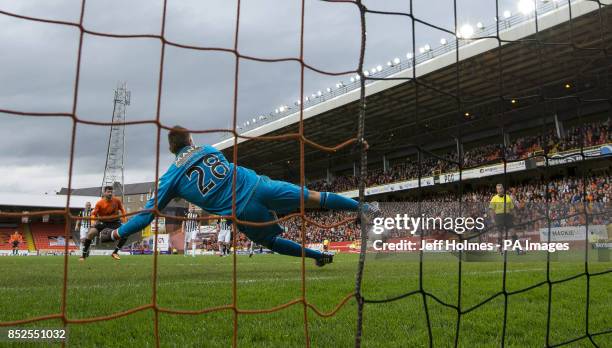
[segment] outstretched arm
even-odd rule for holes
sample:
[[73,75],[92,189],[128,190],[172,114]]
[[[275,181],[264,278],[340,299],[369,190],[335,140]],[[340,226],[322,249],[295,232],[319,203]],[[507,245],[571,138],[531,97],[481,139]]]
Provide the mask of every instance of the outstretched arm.
[[[140,231],[151,223],[155,216],[152,212],[142,212],[135,216],[117,230],[113,231],[111,239],[117,239],[125,237]],[[164,209],[171,199],[175,197],[175,193],[172,184],[172,179],[164,175],[160,179],[158,187],[158,209],[160,210]],[[154,209],[155,205],[155,195],[148,200],[145,206],[145,210]]]

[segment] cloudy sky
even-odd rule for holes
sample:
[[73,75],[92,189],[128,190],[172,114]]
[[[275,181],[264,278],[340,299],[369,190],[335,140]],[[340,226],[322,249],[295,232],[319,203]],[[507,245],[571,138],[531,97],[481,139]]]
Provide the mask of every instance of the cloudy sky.
[[[79,32],[73,27],[33,22],[0,14],[0,109],[34,112],[71,112]],[[155,118],[160,48],[160,41],[155,39],[120,39],[86,35],[84,39],[77,109],[78,118],[109,122],[112,115],[114,89],[119,81],[126,81],[132,97],[127,113],[127,120],[142,120]],[[161,117],[162,123],[200,129],[231,127],[235,58],[231,53],[210,51],[206,52],[166,47]],[[25,117],[0,113],[0,192],[52,193],[68,184],[68,165],[72,119],[57,117]],[[306,63],[326,71],[347,71],[357,69],[360,39],[359,13],[355,5],[306,0],[304,54]],[[244,55],[266,58],[299,57],[299,45],[301,0],[243,0],[241,7],[239,50]],[[229,0],[168,0],[166,37],[169,41],[192,45],[227,48],[233,47],[237,3]],[[244,121],[260,114],[265,114],[282,104],[291,104],[299,98],[300,66],[295,62],[269,63],[241,60],[238,88],[238,120]],[[145,0],[87,0],[83,26],[93,31],[121,34],[160,34],[163,1]],[[413,49],[411,22],[408,17],[367,14],[366,69],[397,57],[403,58]],[[78,124],[72,187],[96,186],[102,182],[109,128]],[[152,125],[137,125],[126,128],[126,183],[154,180],[156,128]],[[0,0],[0,10],[17,14],[78,23],[80,0]],[[453,31],[453,0],[413,0],[415,17]],[[495,0],[457,0],[458,24],[482,22],[492,26],[495,13]],[[339,81],[348,82],[350,75],[330,77],[307,70],[305,76],[305,92],[309,94],[333,86]],[[437,47],[441,38],[452,39],[449,34],[416,23],[417,48],[427,43]],[[365,1],[366,6],[373,10],[408,12],[410,0]],[[172,159],[163,140],[160,162],[162,172]],[[500,10],[517,11],[516,1],[500,0]],[[221,134],[196,137],[196,141],[213,143],[221,139]]]

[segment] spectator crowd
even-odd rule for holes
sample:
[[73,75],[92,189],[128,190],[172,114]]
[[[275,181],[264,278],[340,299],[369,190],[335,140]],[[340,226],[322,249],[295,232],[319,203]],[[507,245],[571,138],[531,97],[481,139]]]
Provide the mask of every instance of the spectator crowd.
[[[585,225],[587,221],[596,225],[612,223],[612,173],[606,172],[589,178],[567,177],[550,180],[535,180],[509,187],[506,191],[512,198],[515,208],[513,212],[515,230],[520,232],[536,231],[541,228],[554,227]],[[489,214],[489,202],[494,193],[494,188],[488,187],[465,191],[461,194],[444,192],[426,194],[417,199],[400,202],[380,202],[383,217],[394,217],[398,214],[416,217],[424,215],[428,217],[485,217],[485,229],[483,233],[498,233]],[[325,239],[333,242],[344,241],[352,241],[359,238],[360,233],[359,226],[353,221],[328,229],[307,223],[305,234],[307,243],[318,243]],[[330,226],[350,218],[356,218],[356,213],[322,211],[307,212],[307,216],[319,224]],[[301,219],[295,217],[283,223],[286,229],[285,237],[295,240],[301,240]],[[386,237],[405,237],[410,231],[392,231]],[[429,230],[424,234],[443,234],[452,232],[441,230]]]
[[[604,122],[593,122],[578,126],[568,128],[562,138],[558,138],[554,130],[549,130],[545,134],[519,137],[505,147],[501,144],[493,144],[483,145],[464,151],[463,156],[463,169],[476,167],[482,165],[502,162],[504,158],[508,161],[513,161],[544,154],[549,155],[573,149],[579,149],[582,144],[587,147],[608,143],[612,143],[612,127],[609,120]],[[399,163],[394,165],[386,171],[379,169],[369,171],[364,179],[367,187],[413,179],[430,176],[436,173],[442,173],[458,170],[459,157],[456,151],[452,151],[437,157],[433,156],[422,159],[420,164],[416,161]],[[323,180],[311,181],[308,186],[312,190],[323,191],[341,192],[357,189],[359,182],[359,177],[351,175],[334,177],[330,182]]]

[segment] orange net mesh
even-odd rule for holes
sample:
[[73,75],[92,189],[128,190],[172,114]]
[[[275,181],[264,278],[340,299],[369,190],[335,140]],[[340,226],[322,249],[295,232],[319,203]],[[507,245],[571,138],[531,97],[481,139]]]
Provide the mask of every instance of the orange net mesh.
[[[68,177],[68,195],[65,209],[43,211],[32,213],[14,213],[0,212],[0,217],[41,216],[49,214],[63,215],[67,222],[65,232],[67,240],[70,235],[70,222],[82,218],[71,214],[69,207],[72,185],[76,130],[79,124],[111,127],[113,123],[92,121],[79,118],[76,109],[79,98],[79,87],[83,40],[84,35],[122,39],[146,38],[160,40],[161,46],[155,119],[125,122],[121,125],[152,124],[156,126],[156,183],[159,179],[160,138],[162,129],[167,130],[171,128],[160,121],[165,52],[167,46],[198,51],[220,51],[233,54],[235,58],[232,129],[189,129],[194,133],[230,133],[233,137],[233,161],[235,168],[238,164],[238,138],[256,141],[269,141],[292,140],[300,144],[300,186],[305,185],[305,145],[326,152],[334,152],[349,146],[357,146],[360,152],[359,201],[363,205],[365,184],[363,179],[367,171],[367,154],[364,139],[366,100],[365,80],[394,79],[366,76],[363,69],[366,44],[366,13],[394,16],[407,16],[412,24],[412,66],[416,66],[415,45],[415,22],[455,36],[457,32],[457,0],[453,0],[454,31],[450,31],[432,24],[409,13],[377,11],[367,9],[360,0],[329,0],[325,2],[352,4],[358,8],[361,31],[360,54],[356,70],[339,72],[323,71],[304,62],[304,26],[305,0],[301,0],[300,37],[300,57],[268,59],[241,54],[238,47],[241,0],[237,1],[233,49],[180,44],[167,39],[165,33],[167,0],[163,0],[163,12],[161,30],[159,34],[126,35],[98,32],[87,29],[83,23],[86,1],[82,0],[79,21],[71,22],[31,17],[0,10],[0,14],[25,20],[77,28],[80,33],[71,112],[31,112],[16,110],[0,109],[0,113],[18,116],[51,117],[64,117],[72,119],[72,128]],[[361,250],[356,274],[355,291],[344,296],[331,312],[323,312],[307,300],[305,260],[303,252],[301,260],[301,296],[283,304],[269,308],[250,310],[240,309],[237,304],[237,266],[235,250],[233,257],[232,280],[232,302],[226,305],[195,310],[179,310],[161,307],[158,303],[158,253],[153,255],[152,297],[150,303],[105,316],[77,319],[67,317],[68,242],[65,246],[61,310],[57,313],[13,321],[0,322],[0,326],[12,326],[60,318],[64,324],[82,324],[116,319],[151,309],[154,313],[154,329],[156,346],[160,346],[159,327],[159,313],[183,315],[195,315],[220,311],[233,311],[233,346],[237,346],[239,315],[269,313],[282,310],[295,305],[303,307],[303,321],[306,347],[310,346],[308,315],[309,308],[318,316],[329,317],[334,315],[354,297],[357,304],[357,322],[355,338],[355,345],[360,347],[363,321],[363,310],[365,303],[380,303],[394,301],[412,296],[421,296],[425,310],[429,341],[429,346],[433,346],[432,329],[428,310],[427,297],[457,312],[454,346],[459,344],[459,324],[463,316],[498,297],[504,297],[504,319],[501,346],[505,345],[508,305],[508,297],[539,287],[548,287],[546,347],[566,345],[584,339],[596,346],[593,337],[612,333],[612,329],[596,332],[589,329],[589,312],[590,278],[607,274],[612,271],[590,272],[586,249],[584,272],[567,278],[553,281],[550,276],[550,258],[547,259],[547,280],[515,291],[508,291],[506,287],[506,262],[504,258],[503,289],[492,296],[468,308],[461,304],[461,256],[458,261],[459,268],[457,304],[446,303],[423,287],[423,261],[421,252],[419,275],[419,289],[386,299],[365,299],[361,292],[362,280],[367,244],[366,224],[361,224]],[[300,103],[298,132],[274,136],[263,136],[251,137],[237,133],[237,120],[239,69],[241,59],[270,63],[292,61],[300,63]],[[355,136],[334,146],[323,146],[305,137],[303,109],[304,73],[306,69],[322,74],[333,76],[348,74],[359,74],[360,88],[358,126]],[[583,335],[554,345],[550,342],[551,310],[551,292],[554,285],[582,277],[586,278],[586,327]],[[302,251],[305,245],[305,226],[309,224],[328,229],[354,220],[347,219],[332,225],[322,225],[306,216],[303,190],[300,199],[300,211],[272,222],[258,223],[239,220],[236,215],[236,174],[232,184],[232,215],[224,217],[236,223],[251,226],[269,225],[295,217],[301,218],[301,237]],[[414,107],[418,119],[419,113],[419,87],[434,90],[455,99],[458,113],[462,113],[465,100],[459,78],[459,51],[455,49],[455,93],[445,92],[418,79],[414,68],[411,77],[401,79],[415,83]],[[529,39],[540,47],[544,45],[568,46],[575,50],[590,51],[601,53],[609,59],[609,48],[580,47],[572,41],[568,43],[551,43],[542,41],[538,34],[538,14],[536,9],[535,19],[536,27],[534,39]],[[598,6],[599,29],[602,42],[610,39],[605,30],[606,13],[611,7],[599,1],[590,1]],[[504,91],[501,52],[498,56],[498,90],[491,97],[503,103],[509,100]],[[496,21],[495,31],[490,35],[480,37],[497,40],[497,50],[501,51],[502,44],[513,42],[500,38],[500,22]],[[154,209],[149,210],[158,217],[180,220],[185,218],[165,215],[157,208],[157,201]],[[544,101],[553,101],[563,98],[546,97],[540,89],[536,97]],[[569,5],[570,32],[573,27],[574,18]],[[500,18],[499,2],[495,0],[496,18]],[[463,169],[461,159],[459,165],[460,189],[462,184],[461,173]],[[578,103],[591,102],[572,95]],[[542,53],[538,50],[538,61],[543,61]],[[459,38],[455,37],[455,47],[459,48]],[[539,83],[544,84],[544,77],[538,76]],[[236,232],[231,243],[236,247]],[[419,155],[423,149],[417,144]],[[504,165],[504,181],[507,173]],[[581,155],[584,160],[584,153],[581,147]],[[550,226],[550,216],[546,217]],[[610,97],[601,100],[611,101]],[[413,4],[410,0],[410,12]]]
[[[188,129],[193,133],[199,134],[224,132],[232,134],[234,138],[233,155],[234,169],[238,164],[238,138],[266,141],[295,140],[300,143],[300,185],[305,186],[304,165],[304,149],[305,145],[327,152],[334,152],[351,145],[363,138],[363,127],[360,127],[359,135],[334,146],[323,146],[304,137],[303,114],[303,107],[300,108],[299,132],[284,135],[251,137],[237,134],[237,117],[239,73],[239,63],[241,59],[265,62],[297,61],[301,64],[300,95],[304,95],[304,73],[305,69],[328,75],[342,75],[350,73],[362,74],[363,56],[365,42],[362,41],[360,65],[357,70],[340,72],[327,72],[308,65],[304,60],[304,0],[301,5],[300,56],[295,58],[268,59],[243,55],[238,50],[241,0],[237,1],[233,49],[187,45],[168,40],[165,35],[167,0],[163,0],[163,10],[161,32],[157,34],[124,35],[92,31],[86,28],[83,22],[87,0],[81,0],[79,22],[71,22],[26,16],[1,10],[0,14],[25,20],[77,28],[80,32],[79,37],[72,107],[71,112],[32,112],[0,108],[0,112],[17,116],[56,117],[66,117],[72,119],[72,126],[68,178],[68,194],[65,210],[49,210],[30,213],[11,213],[1,212],[0,216],[7,217],[41,216],[49,214],[63,216],[66,220],[65,237],[69,239],[71,228],[71,221],[84,219],[71,214],[69,206],[72,186],[76,131],[79,124],[111,127],[115,123],[91,121],[79,118],[76,111],[79,98],[79,87],[84,35],[122,39],[150,38],[159,40],[161,45],[155,119],[122,122],[121,125],[153,124],[157,127],[156,142],[156,184],[159,180],[159,166],[161,131],[172,127],[161,123],[160,116],[164,71],[165,50],[167,46],[200,51],[220,51],[232,53],[235,57],[233,121],[231,129]],[[176,310],[159,306],[157,289],[158,267],[158,253],[153,254],[152,297],[151,303],[104,316],[76,319],[67,317],[68,260],[69,255],[67,242],[64,251],[62,296],[60,313],[46,315],[13,321],[0,322],[0,326],[12,326],[61,318],[64,324],[80,324],[111,320],[127,316],[141,311],[150,310],[154,311],[154,330],[156,347],[160,345],[159,328],[159,313],[194,315],[227,310],[234,312],[232,345],[237,347],[238,327],[238,315],[243,314],[259,314],[279,311],[294,305],[303,305],[304,320],[305,346],[311,346],[308,328],[308,308],[321,317],[334,316],[356,293],[347,294],[331,312],[323,312],[307,301],[306,292],[306,277],[304,252],[302,253],[301,272],[301,297],[271,308],[252,310],[239,309],[237,303],[236,232],[231,239],[234,249],[232,275],[232,303],[227,305],[196,310]],[[332,225],[322,225],[308,218],[305,214],[303,190],[300,199],[300,211],[272,222],[260,223],[239,220],[236,215],[236,175],[235,171],[232,186],[232,215],[223,217],[233,221],[234,233],[237,223],[249,226],[262,226],[274,224],[297,216],[302,219],[301,230],[301,243],[303,249],[305,244],[305,228],[308,223],[327,229],[346,223],[354,219],[348,219]],[[169,219],[184,220],[184,218],[166,215],[159,210],[156,193],[155,209],[132,212],[128,216],[147,211],[155,214],[156,218],[161,217]],[[361,4],[350,1],[337,1],[353,3],[361,9]],[[156,237],[154,250],[158,250]]]

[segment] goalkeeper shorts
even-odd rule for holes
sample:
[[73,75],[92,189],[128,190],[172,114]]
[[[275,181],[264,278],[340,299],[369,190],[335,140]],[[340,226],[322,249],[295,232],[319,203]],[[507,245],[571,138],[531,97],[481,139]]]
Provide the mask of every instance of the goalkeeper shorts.
[[[240,220],[252,222],[267,222],[277,220],[275,213],[286,214],[298,211],[300,207],[300,196],[302,187],[283,181],[272,180],[266,176],[261,176],[257,184],[251,197],[238,217]],[[263,226],[256,226],[238,225],[239,230],[246,234],[249,239],[259,244],[267,245],[274,237],[284,232],[283,227],[278,224]],[[307,201],[309,194],[308,188],[304,188],[304,201]]]

